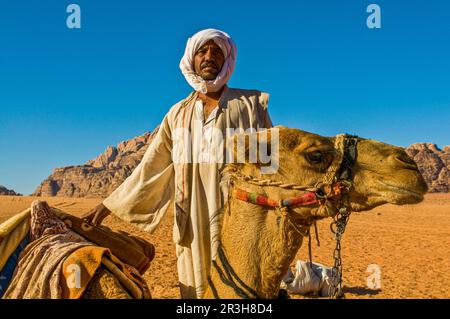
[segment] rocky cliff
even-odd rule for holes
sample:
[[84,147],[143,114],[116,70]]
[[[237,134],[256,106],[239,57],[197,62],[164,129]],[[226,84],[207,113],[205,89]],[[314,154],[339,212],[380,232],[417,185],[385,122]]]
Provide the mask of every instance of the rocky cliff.
[[56,168],[50,176],[40,184],[32,195],[37,196],[87,197],[106,197],[128,177],[141,160],[147,148],[157,131],[157,129],[152,133],[148,132],[142,135],[120,143],[117,147],[109,146],[104,153],[80,166],[71,166],[60,168]]
[[446,146],[441,151],[435,144],[429,143],[418,143],[409,146],[406,150],[410,157],[414,159],[418,165],[419,169],[424,177],[429,187],[429,192],[450,192],[450,146]]
[[1,185],[0,186],[0,195],[17,196],[21,196],[23,195],[15,192],[15,191],[8,189],[5,187]]
[[[152,133],[148,133],[120,143],[115,147],[109,146],[104,153],[80,166],[72,166],[54,169],[53,173],[39,185],[33,195],[38,196],[90,197],[106,197],[128,177],[141,160],[149,144],[156,133],[157,129]],[[429,187],[430,192],[450,192],[450,145],[440,150],[435,144],[427,143],[418,143],[410,146],[405,150],[417,163]]]

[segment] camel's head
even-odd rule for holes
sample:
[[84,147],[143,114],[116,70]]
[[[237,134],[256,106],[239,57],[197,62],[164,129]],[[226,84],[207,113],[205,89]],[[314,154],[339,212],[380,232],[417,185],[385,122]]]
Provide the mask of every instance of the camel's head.
[[[356,159],[352,169],[353,177],[353,186],[349,194],[352,211],[365,211],[386,203],[390,203],[398,205],[418,203],[423,200],[423,195],[427,190],[427,186],[417,167],[416,163],[410,158],[402,148],[363,138],[358,139]],[[339,151],[335,147],[335,137],[324,137],[299,130],[283,127],[277,127],[279,139],[279,166],[275,174],[263,176],[276,180],[305,185],[314,185],[322,180]],[[271,129],[267,134],[257,133],[259,142],[270,144],[274,134]],[[240,168],[245,172],[255,174],[257,169],[261,169],[261,164],[247,164]]]

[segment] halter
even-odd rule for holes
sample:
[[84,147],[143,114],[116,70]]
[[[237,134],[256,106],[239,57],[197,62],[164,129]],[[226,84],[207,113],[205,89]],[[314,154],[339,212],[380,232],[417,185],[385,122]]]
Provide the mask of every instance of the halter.
[[351,184],[344,181],[338,181],[330,185],[325,185],[315,191],[306,192],[298,196],[279,200],[274,200],[266,196],[248,192],[238,188],[233,191],[234,198],[257,205],[282,209],[285,208],[289,208],[299,206],[305,206],[317,204],[323,205],[325,201],[338,197],[348,191],[351,186]]
[[[237,188],[233,190],[232,196],[236,199],[256,205],[274,208],[282,213],[297,232],[304,237],[309,235],[309,249],[311,261],[311,239],[309,229],[312,224],[302,225],[303,231],[290,219],[289,210],[294,207],[319,204],[319,209],[325,209],[328,215],[334,219],[331,225],[331,230],[335,234],[336,246],[333,254],[334,262],[332,273],[333,278],[329,293],[332,298],[343,298],[342,283],[342,277],[341,246],[340,242],[351,212],[348,202],[348,193],[352,187],[353,174],[352,170],[356,161],[358,137],[353,135],[341,134],[336,136],[334,148],[338,150],[337,155],[329,167],[322,181],[314,186],[304,186],[248,176],[235,171],[230,173],[232,178],[245,181],[258,186],[271,186],[294,190],[301,190],[306,191],[299,196],[277,200],[272,199],[266,196],[253,193]],[[259,298],[254,290],[245,285],[233,271],[225,255],[221,245],[219,245],[219,258],[226,273],[226,278],[216,261],[212,262],[218,272],[223,283],[231,287],[242,298]],[[208,278],[209,284],[213,292],[214,297],[218,298],[217,292],[210,278]],[[238,281],[247,293],[237,286],[233,279]],[[328,205],[332,199],[337,201],[337,205]],[[331,208],[335,212],[328,212]]]
[[[335,147],[338,151],[336,157],[330,165],[322,181],[313,186],[304,186],[293,183],[285,183],[268,179],[262,179],[244,175],[235,171],[230,173],[232,178],[244,181],[259,186],[271,186],[288,189],[306,191],[298,196],[279,200],[275,200],[263,195],[248,192],[239,188],[234,189],[232,195],[234,198],[257,205],[281,209],[287,209],[299,206],[306,206],[316,204],[324,207],[329,200],[341,198],[351,190],[353,176],[352,169],[356,160],[356,149],[358,137],[351,135],[342,134],[336,136]],[[335,208],[339,211],[343,205]],[[331,217],[336,214],[331,213],[327,214]]]

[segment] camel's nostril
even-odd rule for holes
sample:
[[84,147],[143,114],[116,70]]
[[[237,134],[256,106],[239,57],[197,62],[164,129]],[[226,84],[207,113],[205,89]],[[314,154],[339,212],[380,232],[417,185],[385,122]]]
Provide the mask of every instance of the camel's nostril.
[[394,157],[396,161],[402,164],[402,166],[406,166],[408,168],[417,170],[417,166],[416,162],[412,159],[405,153],[404,154],[400,153],[401,154],[396,154],[395,157]]

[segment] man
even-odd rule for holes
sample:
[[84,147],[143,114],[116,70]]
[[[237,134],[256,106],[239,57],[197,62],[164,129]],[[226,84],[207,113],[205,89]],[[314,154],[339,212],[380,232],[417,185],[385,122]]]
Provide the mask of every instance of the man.
[[181,70],[187,81],[195,90],[185,99],[174,105],[163,119],[156,136],[150,145],[141,162],[132,173],[103,203],[87,214],[85,218],[99,225],[104,218],[112,212],[122,219],[150,232],[154,230],[167,210],[170,202],[174,202],[175,218],[173,237],[176,244],[177,261],[181,298],[201,298],[206,290],[211,261],[215,256],[220,233],[220,211],[224,203],[224,196],[221,190],[219,169],[225,164],[214,155],[222,153],[223,145],[214,132],[220,131],[224,134],[230,129],[259,129],[273,127],[267,110],[268,94],[253,90],[229,89],[226,84],[234,71],[237,50],[233,41],[226,33],[213,29],[207,29],[197,33],[188,40],[185,53],[180,63]]

